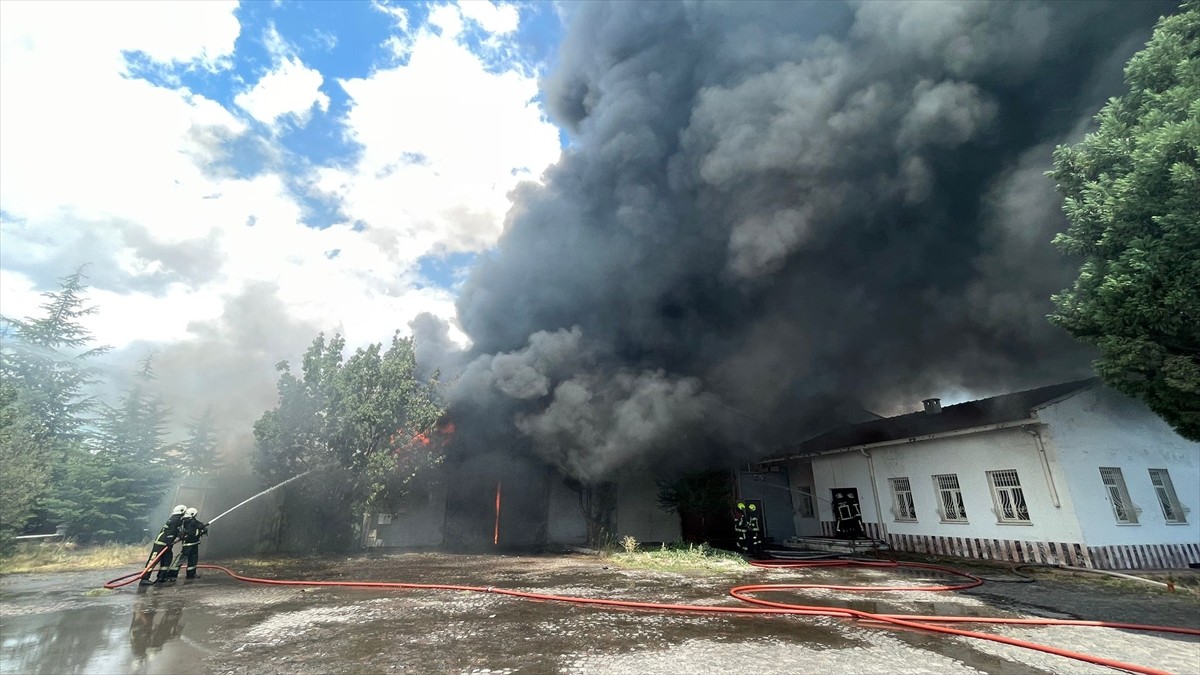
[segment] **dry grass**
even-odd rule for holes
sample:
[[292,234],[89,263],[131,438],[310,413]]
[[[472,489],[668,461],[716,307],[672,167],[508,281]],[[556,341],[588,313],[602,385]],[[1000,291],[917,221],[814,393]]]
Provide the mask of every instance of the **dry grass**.
[[749,568],[747,562],[739,555],[711,547],[706,544],[677,544],[654,550],[636,550],[628,552],[617,552],[608,554],[607,559],[618,566],[629,568],[705,575],[744,571]]
[[135,567],[144,563],[149,550],[148,544],[129,545],[125,544],[111,544],[83,547],[68,542],[52,544],[21,544],[11,553],[0,557],[0,574],[10,574],[36,572],[54,572]]

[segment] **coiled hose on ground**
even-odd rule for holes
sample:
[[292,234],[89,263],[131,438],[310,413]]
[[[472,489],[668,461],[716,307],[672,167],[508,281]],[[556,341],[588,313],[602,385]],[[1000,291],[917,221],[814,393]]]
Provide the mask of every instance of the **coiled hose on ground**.
[[[991,624],[1037,626],[1077,626],[1170,633],[1200,636],[1200,630],[1189,628],[1100,621],[1039,618],[1026,619],[890,614],[882,614],[850,609],[767,601],[753,596],[758,593],[815,589],[853,591],[954,591],[980,586],[984,580],[972,574],[936,565],[912,562],[819,559],[799,560],[751,561],[752,565],[763,568],[850,567],[879,568],[905,568],[930,570],[967,579],[964,583],[945,585],[904,586],[859,586],[820,584],[762,584],[738,586],[728,591],[732,597],[754,606],[714,606],[645,602],[579,597],[520,591],[488,586],[386,582],[322,581],[266,579],[241,575],[223,566],[204,563],[198,567],[223,572],[236,580],[248,583],[279,586],[336,587],[405,590],[435,590],[500,594],[525,599],[627,609],[708,614],[767,615],[802,615],[853,619],[984,640],[1025,648],[1076,660],[1146,675],[1171,675],[1165,671],[1008,637],[951,627],[943,624]],[[133,583],[157,563],[166,548],[144,569],[106,582],[103,588],[114,589]]]

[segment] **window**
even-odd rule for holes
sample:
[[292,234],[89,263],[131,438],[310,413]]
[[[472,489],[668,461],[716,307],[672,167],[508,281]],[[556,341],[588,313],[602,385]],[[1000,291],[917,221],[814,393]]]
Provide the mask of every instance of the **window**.
[[794,492],[796,496],[795,502],[797,510],[797,515],[803,518],[815,518],[815,512],[811,486],[802,486]]
[[958,479],[956,474],[934,475],[933,477],[935,488],[938,493],[941,506],[938,510],[943,522],[967,522],[967,517]]
[[1133,505],[1130,499],[1121,469],[1114,467],[1100,467],[1099,471],[1117,522],[1125,524],[1137,524],[1137,509]]
[[1030,517],[1017,472],[1013,470],[987,471],[988,480],[992,490],[995,509],[999,522],[1004,523],[1030,523]]
[[890,478],[893,496],[893,511],[896,521],[917,521],[915,509],[910,482],[907,477]]
[[1166,523],[1185,523],[1186,519],[1183,508],[1179,501],[1168,472],[1166,469],[1149,469],[1149,474],[1160,504]]

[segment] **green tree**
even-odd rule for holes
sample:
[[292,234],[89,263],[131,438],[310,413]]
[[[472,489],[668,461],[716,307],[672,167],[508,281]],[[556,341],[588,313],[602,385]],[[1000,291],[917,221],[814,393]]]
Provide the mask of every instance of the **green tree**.
[[277,384],[278,404],[276,408],[266,411],[254,425],[256,444],[253,466],[256,473],[269,482],[278,482],[331,461],[333,457],[328,444],[330,434],[330,412],[335,400],[335,377],[342,364],[343,339],[339,335],[327,342],[323,334],[316,338],[303,357],[301,377],[295,377],[286,361],[276,364],[280,376]]
[[95,399],[87,391],[97,378],[89,362],[106,351],[107,347],[91,347],[92,335],[83,325],[84,318],[98,310],[85,305],[86,288],[83,266],[60,280],[59,290],[43,294],[42,317],[19,319],[0,316],[0,381],[5,389],[0,397],[0,514],[0,537],[11,536],[38,522],[49,523],[53,520],[42,506],[50,486],[65,476],[67,458],[82,449],[94,420]]
[[0,381],[0,551],[7,550],[14,536],[33,518],[37,504],[48,484],[50,467],[37,441],[38,422],[19,398],[16,387],[6,381]]
[[322,333],[304,354],[301,376],[294,375],[286,361],[278,364],[278,407],[265,412],[253,427],[256,440],[255,471],[270,484],[326,464],[338,464],[344,471],[326,481],[326,503],[340,503],[341,518],[351,523],[364,508],[392,508],[405,502],[413,482],[425,470],[440,463],[444,435],[437,425],[445,412],[436,377],[430,381],[418,380],[412,339],[394,335],[386,351],[379,342],[358,350],[347,360],[342,359],[345,341],[339,334],[327,341]]
[[218,443],[216,421],[211,409],[206,409],[204,413],[187,425],[188,437],[179,447],[178,459],[181,471],[187,476],[216,476],[221,472],[223,465],[218,450]]
[[1078,145],[1056,149],[1053,176],[1063,197],[1070,228],[1054,240],[1065,254],[1082,258],[1082,271],[1072,287],[1053,297],[1058,309],[1050,320],[1101,351],[1095,369],[1107,384],[1128,395],[1140,397],[1184,437],[1200,441],[1200,167],[1200,5],[1191,0],[1175,15],[1161,19],[1146,47],[1132,58],[1124,71],[1129,93],[1109,101],[1097,116],[1099,127]]
[[169,489],[175,467],[169,462],[165,440],[168,412],[161,398],[153,392],[154,375],[152,355],[143,361],[134,381],[114,407],[104,406],[98,431],[88,445],[71,453],[46,505],[61,525],[65,525],[71,537],[82,542],[113,540],[136,542],[145,538],[148,527],[147,517]]

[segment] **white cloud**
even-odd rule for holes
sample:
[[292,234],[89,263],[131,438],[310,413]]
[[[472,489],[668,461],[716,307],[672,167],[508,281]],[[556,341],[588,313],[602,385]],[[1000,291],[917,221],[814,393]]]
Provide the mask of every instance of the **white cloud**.
[[559,158],[558,133],[534,99],[537,93],[537,77],[517,71],[489,72],[482,60],[456,39],[462,28],[462,15],[455,5],[442,5],[431,11],[430,24],[439,27],[441,35],[423,29],[408,44],[408,63],[376,72],[370,78],[339,81],[351,98],[351,108],[346,121],[350,137],[365,148],[357,164],[349,169],[328,169],[320,172],[320,187],[342,196],[350,217],[368,223],[377,239],[395,242],[393,254],[400,261],[412,261],[431,251],[478,251],[492,246],[501,232],[504,216],[510,205],[507,194],[520,180],[537,180],[546,167]]
[[494,34],[506,34],[514,32],[519,27],[519,13],[515,6],[507,4],[496,4],[486,0],[459,0],[458,8],[463,16],[476,22],[485,30]]
[[263,76],[253,88],[236,96],[235,103],[260,121],[270,125],[277,123],[281,118],[290,115],[294,115],[302,127],[307,122],[315,105],[323,111],[327,110],[330,102],[329,97],[319,90],[324,78],[319,72],[305,66],[295,56],[284,58],[274,69]]
[[[5,314],[36,314],[39,288],[88,259],[100,312],[89,320],[99,342],[119,347],[143,340],[170,342],[192,340],[198,323],[217,318],[250,283],[269,282],[289,314],[305,324],[344,329],[353,345],[383,340],[421,311],[453,319],[454,294],[442,289],[418,287],[414,261],[431,250],[479,250],[494,244],[509,204],[506,194],[519,179],[535,179],[558,155],[557,132],[534,101],[536,80],[516,72],[493,73],[456,38],[464,16],[454,5],[436,11],[445,33],[423,30],[406,39],[411,48],[409,64],[343,83],[353,100],[347,121],[349,136],[366,147],[358,164],[347,170],[326,169],[317,176],[321,188],[344,196],[351,218],[369,224],[365,233],[343,224],[319,230],[306,226],[303,208],[280,175],[271,171],[248,179],[215,174],[204,166],[222,157],[222,140],[252,132],[241,111],[269,124],[328,107],[320,73],[303,64],[276,31],[267,33],[275,67],[229,108],[194,92],[157,86],[129,75],[123,51],[140,50],[153,60],[216,70],[229,62],[240,29],[231,4],[191,3],[32,3],[0,3],[0,208],[4,209],[3,258],[21,265],[0,271],[0,304]],[[510,8],[499,8],[485,18],[469,17],[487,30],[502,31]],[[389,10],[395,22],[407,17],[402,10]],[[263,354],[267,360],[293,355]]]

